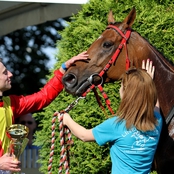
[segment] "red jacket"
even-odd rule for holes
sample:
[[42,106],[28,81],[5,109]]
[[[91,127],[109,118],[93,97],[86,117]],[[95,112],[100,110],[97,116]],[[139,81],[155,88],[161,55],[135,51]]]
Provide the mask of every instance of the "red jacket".
[[[15,95],[11,95],[9,96],[10,98],[8,103],[4,103],[5,101],[5,97],[4,100],[0,102],[0,108],[2,109],[1,112],[4,113],[0,115],[0,121],[1,119],[0,125],[1,129],[0,144],[0,156],[2,156],[7,149],[10,140],[6,137],[8,135],[5,135],[6,126],[9,126],[14,123],[14,118],[16,118],[27,113],[33,112],[41,109],[49,105],[58,95],[63,89],[62,78],[63,74],[58,70],[54,71],[54,75],[40,91],[36,93],[30,95],[24,96],[23,95],[19,96]],[[10,113],[8,107],[10,106],[12,110],[11,115]],[[8,112],[5,112],[7,108]]]

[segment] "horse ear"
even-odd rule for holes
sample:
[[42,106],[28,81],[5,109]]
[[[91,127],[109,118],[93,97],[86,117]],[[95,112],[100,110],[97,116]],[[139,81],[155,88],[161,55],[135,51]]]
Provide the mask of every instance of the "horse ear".
[[128,15],[124,20],[123,23],[126,23],[129,27],[133,27],[132,26],[136,17],[136,10],[134,6]]
[[108,15],[108,24],[114,24],[115,23],[115,19],[114,19],[112,10],[111,9]]

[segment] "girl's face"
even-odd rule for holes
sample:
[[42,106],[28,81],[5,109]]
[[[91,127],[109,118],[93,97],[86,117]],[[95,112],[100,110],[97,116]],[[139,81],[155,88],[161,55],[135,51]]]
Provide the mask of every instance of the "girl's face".
[[120,95],[121,100],[122,99],[124,90],[123,87],[123,83],[121,81],[121,86],[119,91]]

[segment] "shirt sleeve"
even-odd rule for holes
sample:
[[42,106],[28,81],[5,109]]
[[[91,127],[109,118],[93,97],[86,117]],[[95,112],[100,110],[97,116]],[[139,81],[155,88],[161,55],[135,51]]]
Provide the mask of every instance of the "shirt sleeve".
[[39,110],[49,105],[58,95],[63,89],[62,78],[63,74],[58,70],[57,69],[54,73],[54,75],[46,84],[41,90],[33,94],[25,96],[21,95],[22,96],[11,95],[10,97],[11,101],[11,105],[14,117],[18,117],[19,116],[30,112],[34,112]]
[[159,132],[161,132],[163,124],[163,120],[161,114],[159,112],[155,111],[154,110],[154,114],[158,121],[157,130],[158,128]]
[[116,117],[114,117],[107,119],[107,120],[93,128],[92,131],[94,137],[96,141],[100,146],[106,144],[108,142],[114,141],[115,140],[117,136],[117,132],[116,130],[118,126],[117,125],[116,121]]

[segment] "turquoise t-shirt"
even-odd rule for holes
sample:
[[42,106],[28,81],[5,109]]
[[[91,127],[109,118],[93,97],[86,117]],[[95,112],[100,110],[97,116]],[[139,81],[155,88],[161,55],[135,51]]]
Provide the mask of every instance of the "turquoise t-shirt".
[[99,125],[92,129],[93,134],[96,141],[99,145],[103,145],[107,143],[109,143],[110,147],[110,153],[112,164],[112,174],[146,174],[150,173],[151,166],[157,146],[159,139],[162,127],[162,118],[159,112],[154,112],[155,116],[158,120],[158,124],[154,130],[152,131],[143,132],[138,130],[134,127],[133,127],[129,130],[127,130],[125,125],[125,121],[122,121],[117,123],[117,117],[116,116],[109,119],[108,119]]

